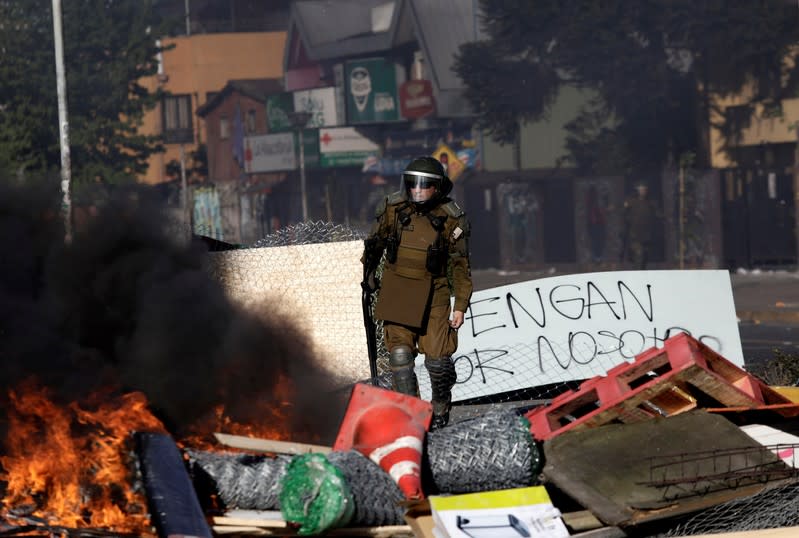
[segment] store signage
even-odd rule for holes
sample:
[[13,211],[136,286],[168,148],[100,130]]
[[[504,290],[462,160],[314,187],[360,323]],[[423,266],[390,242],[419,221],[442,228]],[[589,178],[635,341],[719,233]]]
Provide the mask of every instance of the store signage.
[[401,112],[402,117],[409,119],[416,119],[431,115],[435,112],[435,104],[432,85],[430,81],[426,80],[411,80],[403,83],[400,87],[399,95]]
[[361,166],[369,155],[373,154],[379,150],[379,146],[366,137],[360,134],[354,127],[340,127],[338,128],[325,128],[319,129],[319,162],[321,167]]
[[295,110],[293,97],[291,93],[282,93],[267,96],[266,101],[267,122],[268,130],[273,133],[290,130],[293,128],[290,118],[290,114]]
[[272,134],[245,137],[245,172],[251,173],[267,172],[285,170],[291,170],[297,168],[297,161],[295,154],[294,132]]
[[388,62],[382,58],[373,58],[346,62],[344,73],[348,124],[354,124],[386,122],[401,120],[397,87],[404,80],[404,72],[401,66]]
[[333,86],[332,87],[320,88],[293,92],[293,110],[309,112],[311,116],[307,126],[310,127],[330,127],[338,125],[338,115],[336,107],[336,90]]

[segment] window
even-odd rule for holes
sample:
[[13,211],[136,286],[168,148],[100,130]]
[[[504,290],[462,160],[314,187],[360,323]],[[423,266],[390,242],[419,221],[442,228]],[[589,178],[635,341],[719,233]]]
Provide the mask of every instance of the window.
[[220,118],[219,131],[221,140],[227,140],[230,136],[230,124],[229,120],[227,116],[221,116]]
[[163,115],[163,135],[167,143],[194,143],[194,138],[191,109],[192,107],[191,95],[173,95],[164,97],[162,109]]
[[247,134],[254,134],[256,130],[256,111],[252,109],[247,111],[246,124],[246,130]]

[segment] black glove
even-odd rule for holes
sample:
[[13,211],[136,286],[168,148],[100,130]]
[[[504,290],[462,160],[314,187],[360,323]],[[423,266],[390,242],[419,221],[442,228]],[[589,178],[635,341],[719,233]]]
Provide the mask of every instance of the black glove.
[[361,284],[365,291],[374,292],[379,286],[379,281],[376,276],[376,272],[381,260],[385,246],[385,242],[376,237],[372,236],[364,240],[365,247],[363,256],[364,270],[364,280]]

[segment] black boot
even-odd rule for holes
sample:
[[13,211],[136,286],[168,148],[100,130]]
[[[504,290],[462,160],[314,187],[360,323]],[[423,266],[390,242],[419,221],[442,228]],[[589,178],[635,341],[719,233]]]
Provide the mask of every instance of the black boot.
[[433,413],[430,427],[430,431],[435,431],[444,427],[449,423],[451,405],[448,401],[445,406],[441,403],[434,400],[431,402],[433,405]]
[[425,358],[425,365],[430,376],[431,382],[432,396],[431,401],[433,408],[433,416],[430,428],[431,432],[447,425],[449,420],[451,405],[451,390],[457,379],[455,368],[452,359],[448,356],[437,358]]

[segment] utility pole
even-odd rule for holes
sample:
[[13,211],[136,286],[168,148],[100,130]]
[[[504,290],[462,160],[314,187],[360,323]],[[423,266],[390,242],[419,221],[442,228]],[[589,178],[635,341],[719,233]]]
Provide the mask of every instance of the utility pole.
[[[794,227],[793,225],[796,269],[799,273],[799,121],[793,122],[793,127],[796,137],[796,144],[794,148],[793,178],[793,195],[794,217]],[[797,0],[797,8],[799,13],[799,0]]]
[[793,194],[794,216],[794,238],[796,262],[796,268],[799,273],[799,121],[795,125],[795,131],[797,139],[794,154],[793,179]]
[[72,239],[72,211],[70,191],[71,185],[71,164],[67,108],[67,95],[63,51],[62,21],[61,0],[52,0],[54,36],[57,85],[59,126],[61,157],[61,172],[62,208],[65,230],[65,242],[70,243]]
[[311,118],[311,113],[304,111],[289,112],[289,117],[292,124],[297,130],[297,134],[299,147],[299,166],[301,194],[302,214],[303,222],[308,222],[308,210],[305,163],[303,131]]

